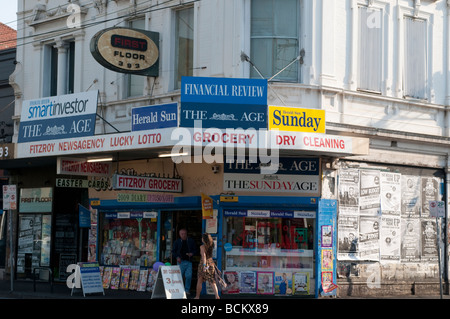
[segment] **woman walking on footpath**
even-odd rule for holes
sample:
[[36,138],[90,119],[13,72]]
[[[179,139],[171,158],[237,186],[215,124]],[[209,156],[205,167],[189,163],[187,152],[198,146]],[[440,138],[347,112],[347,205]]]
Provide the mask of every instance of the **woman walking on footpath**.
[[203,245],[200,246],[200,251],[201,261],[198,268],[198,276],[196,296],[195,299],[199,299],[202,288],[203,282],[209,281],[213,289],[216,299],[220,299],[218,292],[218,288],[216,284],[215,276],[216,268],[212,256],[214,247],[214,243],[210,234],[204,233],[202,235],[202,239]]

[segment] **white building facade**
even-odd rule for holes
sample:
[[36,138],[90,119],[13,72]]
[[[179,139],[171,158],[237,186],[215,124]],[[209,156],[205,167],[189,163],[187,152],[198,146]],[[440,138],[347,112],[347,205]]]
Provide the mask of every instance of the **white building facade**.
[[[337,211],[334,280],[337,294],[368,295],[439,293],[439,259],[442,266],[442,283],[446,284],[448,275],[448,225],[446,217],[438,219],[428,216],[428,200],[445,201],[446,212],[449,204],[450,122],[448,107],[450,100],[450,3],[446,1],[418,0],[381,1],[375,0],[167,0],[101,0],[91,1],[37,0],[19,1],[16,70],[10,78],[16,95],[14,143],[18,140],[23,101],[90,91],[99,91],[95,135],[130,133],[132,107],[181,102],[181,77],[267,79],[267,105],[323,110],[326,115],[326,134],[369,140],[368,152],[306,154],[321,158],[321,182],[319,198],[335,200],[339,206]],[[100,65],[91,55],[91,40],[98,31],[112,27],[137,28],[159,33],[159,74],[151,77],[115,72]],[[195,169],[197,176],[189,177],[192,190],[212,188],[215,196],[223,193],[223,174],[206,176],[207,163]],[[144,156],[129,154],[133,161],[118,164],[117,169],[146,168],[140,161]],[[110,197],[89,189],[88,198]],[[441,255],[438,259],[436,242],[438,235],[441,239]],[[409,178],[415,180],[411,192],[406,183]],[[164,162],[162,171],[171,169],[171,163]],[[358,239],[347,247],[350,236]],[[34,187],[32,180],[24,180],[25,184]],[[414,234],[406,232],[411,223]],[[292,155],[298,157],[305,155],[300,152]]]

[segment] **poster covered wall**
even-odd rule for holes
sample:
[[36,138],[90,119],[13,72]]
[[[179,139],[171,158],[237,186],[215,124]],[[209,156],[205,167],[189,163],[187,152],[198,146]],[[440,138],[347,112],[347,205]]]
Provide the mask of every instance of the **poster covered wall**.
[[379,261],[383,263],[390,262],[437,262],[436,233],[437,235],[436,223],[429,213],[429,200],[439,200],[441,196],[440,185],[443,179],[433,176],[424,176],[394,172],[378,169],[356,168],[343,168],[339,170],[338,189],[339,208],[338,229],[338,260],[347,261]]

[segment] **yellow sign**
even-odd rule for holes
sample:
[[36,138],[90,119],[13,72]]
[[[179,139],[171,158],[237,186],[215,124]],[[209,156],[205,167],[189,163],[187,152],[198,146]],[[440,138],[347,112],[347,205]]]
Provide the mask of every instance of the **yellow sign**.
[[100,200],[91,200],[90,204],[92,205],[90,206],[99,206],[100,204]]
[[220,196],[220,201],[223,202],[238,202],[238,197],[236,196]]
[[209,219],[213,218],[213,199],[210,197],[202,193],[201,192],[202,206],[202,213],[203,219]]
[[325,133],[325,110],[311,109],[292,107],[269,106],[269,130],[277,129],[281,131],[290,131],[316,133]]

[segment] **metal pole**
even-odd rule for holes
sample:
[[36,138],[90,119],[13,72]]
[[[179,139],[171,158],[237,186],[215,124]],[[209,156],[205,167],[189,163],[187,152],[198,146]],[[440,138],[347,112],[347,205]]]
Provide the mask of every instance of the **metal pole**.
[[8,211],[9,216],[9,220],[10,228],[9,226],[10,238],[10,278],[11,292],[15,291],[14,290],[14,263],[13,244],[13,224],[12,211],[10,208]]
[[442,284],[441,265],[441,252],[440,245],[441,241],[440,237],[440,230],[439,219],[437,215],[436,218],[437,236],[437,243],[438,255],[439,273],[439,277],[440,295],[440,299],[444,298],[443,297]]

